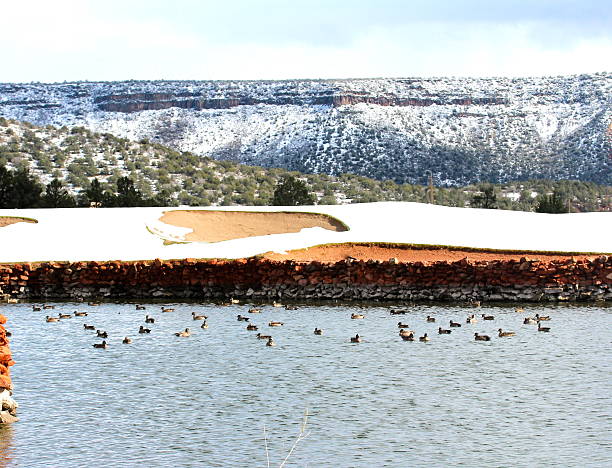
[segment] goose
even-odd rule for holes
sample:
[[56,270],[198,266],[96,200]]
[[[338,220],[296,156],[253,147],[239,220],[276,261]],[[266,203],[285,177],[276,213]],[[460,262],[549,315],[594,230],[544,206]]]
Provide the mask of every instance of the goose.
[[209,328],[208,327],[208,324],[206,320],[204,320],[201,325],[200,328],[205,329]]
[[405,329],[400,329],[399,334],[401,336],[409,336],[414,335],[414,331]]
[[59,319],[68,319],[73,317],[72,314],[65,314],[59,313],[58,316]]
[[237,318],[238,321],[243,321],[247,322],[251,319],[249,317],[241,316],[243,315],[238,315]]
[[298,307],[294,305],[285,305],[285,310],[298,310]]
[[402,340],[407,341],[414,341],[414,335],[413,333],[405,335],[403,335],[400,333]]
[[481,315],[484,321],[485,320],[494,320],[494,316],[490,315],[482,314]]
[[151,330],[147,328],[143,327],[145,326],[140,325],[140,327],[138,331],[138,333],[143,334],[152,332],[151,331]]
[[360,343],[362,341],[360,336],[357,334],[356,333],[355,337],[351,337],[350,340],[350,342],[355,343]]
[[58,322],[61,320],[57,317],[54,317],[46,316],[46,322],[50,323],[53,322]]
[[266,346],[273,347],[271,346],[276,346],[276,344],[271,337],[270,337],[266,343]]
[[75,317],[84,317],[88,316],[88,313],[86,312],[82,312],[74,311],[73,313]]
[[84,326],[83,324],[85,330],[95,330],[95,326],[91,325],[84,324]]
[[438,333],[439,334],[450,334],[451,332],[451,330],[449,329],[443,329],[440,327],[439,326]]
[[282,322],[276,321],[272,321],[267,324],[271,327],[277,327],[282,326],[285,324]]
[[106,349],[108,346],[107,342],[104,340],[103,339],[102,343],[97,343],[93,344],[94,349],[95,348],[99,348]]
[[260,308],[249,308],[248,311],[248,313],[253,313],[251,314],[260,313],[262,312],[262,309]]
[[534,324],[538,323],[536,319],[531,317],[527,317],[523,320],[523,324]]
[[43,309],[53,309],[56,307],[53,305],[43,305]]
[[543,332],[550,332],[550,327],[542,327],[540,323],[538,321],[538,331]]
[[195,320],[205,320],[209,317],[205,315],[196,315],[196,313],[194,312],[192,312],[192,319]]
[[365,319],[365,315],[361,314],[352,313],[351,315],[351,319]]
[[162,312],[166,313],[170,312],[174,312],[175,309],[173,308],[166,308],[163,306],[162,305],[161,310]]
[[463,326],[458,322],[455,322],[452,320],[450,320],[450,325],[448,326],[453,327],[459,327]]
[[541,321],[551,321],[550,316],[540,316],[539,314],[535,314],[535,318],[538,322]]
[[248,324],[246,328],[249,331],[257,331],[258,329],[258,327],[256,325],[252,324]]
[[186,327],[184,331],[174,333],[175,336],[180,337],[189,337],[191,334],[190,329]]
[[261,333],[257,333],[257,335],[256,335],[258,339],[270,339],[272,338],[271,335],[262,335]]
[[477,333],[475,333],[474,336],[476,341],[490,341],[490,337],[487,335],[480,335]]
[[404,310],[399,310],[391,309],[390,312],[391,315],[404,315],[408,312]]
[[105,331],[103,331],[97,330],[97,337],[104,338],[108,338],[108,333]]
[[398,328],[402,329],[403,328],[409,328],[409,325],[407,324],[401,323],[403,322],[398,322],[398,325],[397,323]]
[[41,311],[41,307],[34,305],[32,305],[32,310],[35,311]]
[[314,334],[317,335],[322,335],[323,331],[321,329],[315,328],[314,330]]
[[515,336],[516,333],[512,331],[505,331],[504,333],[500,327],[498,330],[498,336],[501,337],[508,337]]
[[149,316],[150,315],[146,315],[145,319],[145,323],[155,323],[155,319],[154,318]]
[[476,318],[474,314],[471,315],[466,318],[466,323],[473,324],[477,323],[478,319]]
[[126,336],[122,341],[123,344],[130,344],[132,343],[132,339],[130,339],[130,338]]
[[145,306],[137,304],[136,306],[136,310],[145,310],[146,308]]
[[427,322],[435,322],[436,320],[435,318],[428,315],[426,319]]
[[427,333],[426,332],[423,336],[419,337],[419,341],[422,342],[426,342],[430,341],[430,338],[429,338]]

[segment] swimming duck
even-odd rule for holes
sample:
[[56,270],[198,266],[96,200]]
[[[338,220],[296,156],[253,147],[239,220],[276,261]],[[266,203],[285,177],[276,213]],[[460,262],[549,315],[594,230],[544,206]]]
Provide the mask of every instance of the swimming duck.
[[481,335],[477,333],[475,333],[474,336],[476,341],[490,341],[490,337],[487,335]]
[[238,299],[230,298],[230,301],[228,301],[232,304],[239,304],[240,302],[240,300]]
[[122,341],[123,344],[130,344],[132,343],[132,339],[130,339],[130,338],[126,336]]
[[435,318],[428,315],[426,319],[427,322],[435,322],[436,320]]
[[272,305],[274,307],[278,307],[276,308],[283,307],[282,303],[281,303],[274,301]]
[[104,338],[108,338],[108,333],[105,331],[103,331],[97,330],[97,337]]
[[351,319],[365,319],[365,315],[361,314],[352,313],[351,315]]
[[531,317],[527,317],[523,320],[523,324],[534,324],[538,323],[536,319]]
[[315,328],[314,330],[314,334],[317,335],[322,335],[322,333],[323,333],[321,329]]
[[351,337],[350,340],[350,342],[355,343],[360,343],[362,341],[360,336],[358,335],[360,334],[356,334],[355,337]]
[[258,339],[270,339],[272,338],[271,335],[262,335],[261,333],[257,333],[257,335],[256,335]]
[[469,300],[469,305],[473,307],[480,307],[481,305],[481,301],[479,301],[471,300],[470,302]]
[[204,320],[201,325],[200,328],[205,329],[209,328],[208,327],[208,324],[206,320]]
[[162,312],[166,313],[170,312],[174,312],[175,309],[173,308],[166,308],[163,306],[162,305],[161,310]]
[[405,310],[399,310],[391,309],[390,312],[391,315],[403,315],[407,313],[407,311]]
[[256,325],[252,324],[248,324],[246,328],[249,331],[257,331],[258,329],[258,327]]
[[191,334],[190,329],[186,327],[184,331],[173,333],[178,337],[189,337]]
[[243,315],[238,315],[237,318],[238,321],[243,321],[247,322],[251,319],[249,317],[241,316]]
[[248,311],[248,313],[261,313],[262,311],[262,309],[260,308],[249,308]]
[[145,306],[137,304],[136,306],[136,310],[145,310],[146,308]]
[[65,314],[59,313],[58,316],[60,319],[68,319],[73,317],[72,314]]
[[403,335],[400,333],[401,338],[405,341],[414,341],[414,334],[412,333],[404,335]]
[[84,324],[84,326],[83,324],[85,330],[95,330],[95,326],[91,325]]
[[455,322],[452,320],[450,320],[450,325],[448,326],[453,327],[459,327],[463,326],[458,322]]
[[88,306],[100,306],[100,303],[98,302],[88,302]]
[[409,325],[407,324],[401,323],[403,322],[398,322],[398,325],[397,323],[398,328],[402,329],[403,328],[409,328]]
[[140,327],[138,331],[138,333],[143,334],[152,332],[151,331],[151,330],[147,328],[143,327],[145,326],[140,325]]
[[443,329],[440,327],[439,326],[438,333],[441,334],[450,334],[451,332],[451,330],[449,329]]
[[498,330],[498,336],[501,337],[508,337],[515,336],[516,333],[512,331],[505,331],[504,333],[500,327]]
[[414,331],[406,329],[400,329],[399,334],[401,336],[407,336],[414,335]]
[[97,343],[93,344],[94,349],[95,348],[99,348],[106,349],[108,346],[106,341],[105,340],[101,342],[103,343]]
[[276,346],[276,344],[273,340],[271,336],[267,341],[266,346],[273,347],[271,346]]
[[426,342],[430,341],[430,338],[429,338],[427,333],[426,332],[423,336],[419,337],[419,341],[422,342]]
[[88,316],[88,313],[86,312],[82,312],[74,311],[73,313],[75,317],[84,317]]
[[490,315],[483,314],[481,315],[483,319],[484,320],[494,320],[494,316]]
[[194,312],[192,312],[192,319],[195,320],[205,320],[209,317],[205,315],[196,315],[196,313]]
[[154,318],[149,316],[150,315],[146,315],[145,319],[145,323],[155,323],[155,319]]
[[61,320],[57,317],[54,317],[46,316],[46,322],[50,322],[48,323],[54,322],[58,322]]
[[32,306],[32,310],[35,311],[41,311],[41,307],[33,305]]
[[539,314],[535,314],[535,318],[538,322],[541,321],[551,321],[550,316],[540,316]]
[[43,305],[43,309],[53,309],[56,307],[53,305]]
[[543,332],[550,332],[550,327],[542,327],[540,323],[538,321],[538,331]]
[[285,310],[298,310],[298,307],[294,305],[285,305]]
[[271,327],[277,327],[282,326],[285,324],[282,322],[276,321],[272,321],[267,324]]
[[526,310],[522,307],[515,307],[515,312],[520,313],[524,313],[525,311]]
[[477,319],[473,313],[472,315],[468,316],[466,320],[466,323],[473,324],[477,323],[478,320]]

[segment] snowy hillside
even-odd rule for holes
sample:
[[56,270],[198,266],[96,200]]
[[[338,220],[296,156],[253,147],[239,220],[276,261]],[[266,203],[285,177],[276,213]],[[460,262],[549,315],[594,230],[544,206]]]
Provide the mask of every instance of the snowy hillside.
[[90,129],[136,140],[145,139],[195,154],[268,167],[280,167],[314,173],[340,174],[348,172],[381,179],[391,178],[398,182],[425,183],[427,170],[431,170],[437,184],[462,185],[483,180],[501,182],[534,178],[573,179],[612,184],[611,156],[612,152],[612,73],[549,78],[308,80],[270,81],[89,82],[54,84],[0,84],[0,116],[45,125],[79,125]]

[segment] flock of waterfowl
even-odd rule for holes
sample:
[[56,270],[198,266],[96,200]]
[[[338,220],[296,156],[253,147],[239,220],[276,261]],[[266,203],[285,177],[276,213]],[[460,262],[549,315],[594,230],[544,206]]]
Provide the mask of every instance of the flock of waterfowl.
[[[266,346],[276,346],[275,341],[271,335],[263,334],[259,331],[259,325],[251,322],[251,318],[264,310],[260,307],[251,307],[246,310],[249,315],[237,314],[237,322],[247,322],[246,331],[257,331],[256,337],[261,340],[266,340]],[[541,316],[537,313],[532,317],[528,316],[523,318],[523,325],[537,325],[537,332],[550,332],[550,327],[543,327],[541,322],[550,320],[550,316]],[[104,349],[108,347],[108,333],[91,325],[84,323],[83,329],[96,332],[96,337],[104,340],[100,343],[94,343],[92,347]],[[405,341],[416,341],[415,333],[408,324],[400,320],[397,324],[400,338]],[[71,314],[61,313],[56,316],[46,316],[46,322],[57,322],[75,317],[88,317],[88,312],[75,311]],[[476,324],[479,320],[488,321],[495,321],[494,316],[483,313],[478,317],[474,314],[469,314],[465,321],[466,326]],[[448,335],[452,333],[452,329],[462,327],[462,323],[450,319],[448,329],[438,325],[437,334],[442,335]],[[209,316],[192,312],[191,317],[192,321],[201,321],[200,329],[205,329],[209,327],[207,320]],[[497,328],[497,338],[505,338],[515,336],[516,332]],[[474,341],[491,341],[491,335],[474,332]],[[191,336],[191,327],[186,328],[173,334],[177,337],[183,338]],[[404,315],[411,312],[407,310],[390,309],[390,315]],[[155,324],[156,319],[148,314],[142,319],[146,325]],[[297,306],[291,305],[284,306],[280,303],[274,302],[271,307],[283,307],[287,310],[296,310]],[[141,324],[137,330],[139,334],[150,334],[152,330]],[[267,327],[282,327],[284,322],[271,320],[267,323]],[[361,320],[366,318],[366,314],[358,313],[352,313],[350,317],[353,320]],[[419,342],[428,342],[432,339],[427,332],[417,338]],[[38,311],[45,309],[54,309],[54,305],[44,305],[42,306],[32,306],[33,310]],[[364,338],[357,334],[348,339],[353,343],[360,343]],[[424,319],[426,323],[437,323],[438,319],[434,316],[428,315]],[[173,313],[176,309],[160,306],[161,313]],[[123,344],[131,344],[132,340],[129,336],[125,336],[122,341]],[[323,335],[323,330],[315,326],[314,335]],[[232,305],[239,304],[239,300],[233,300],[223,305]],[[137,304],[135,310],[145,310],[146,306]],[[524,308],[518,307],[514,310],[519,313],[525,313]],[[100,303],[88,303],[89,306],[96,306]]]

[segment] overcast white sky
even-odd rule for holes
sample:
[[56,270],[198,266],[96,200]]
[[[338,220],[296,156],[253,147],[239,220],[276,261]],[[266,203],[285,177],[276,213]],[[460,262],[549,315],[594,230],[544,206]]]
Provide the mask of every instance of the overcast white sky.
[[612,71],[612,7],[609,0],[235,0],[6,0],[0,4],[0,82],[55,82],[79,80],[171,79],[263,79],[440,76],[526,76],[559,75]]

